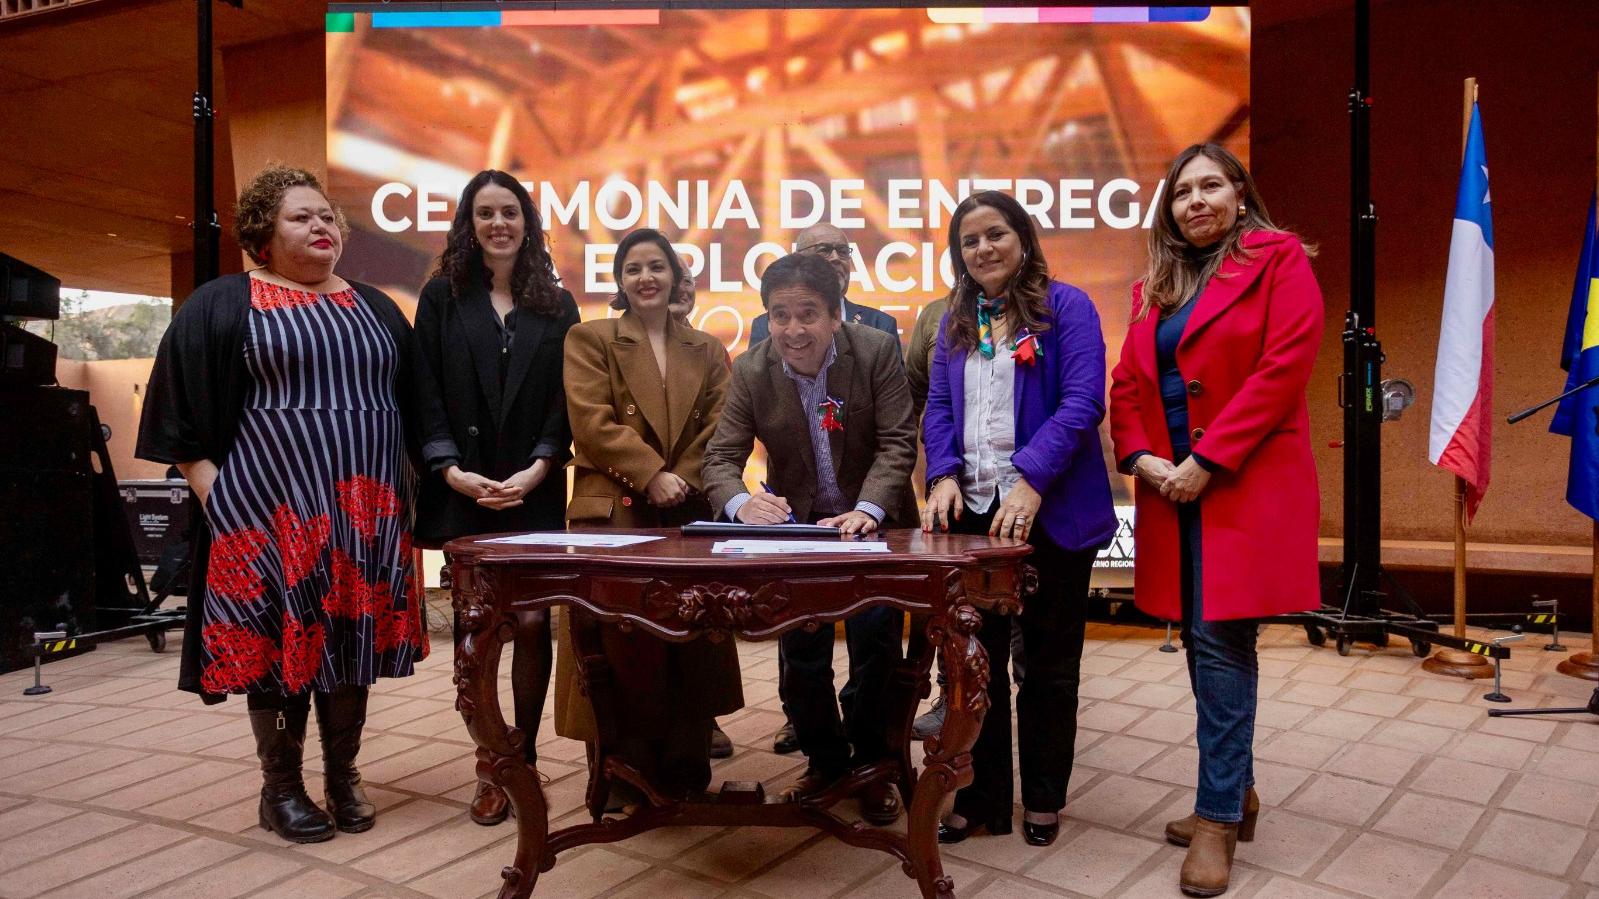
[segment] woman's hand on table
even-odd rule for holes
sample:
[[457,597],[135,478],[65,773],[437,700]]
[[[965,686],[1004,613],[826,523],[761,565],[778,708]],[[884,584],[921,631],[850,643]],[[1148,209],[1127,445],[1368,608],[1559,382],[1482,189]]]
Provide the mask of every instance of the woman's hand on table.
[[927,532],[937,531],[948,532],[952,522],[960,519],[962,503],[958,481],[955,477],[944,477],[935,483],[927,498],[926,505],[922,512],[922,531]]
[[1008,537],[1023,540],[1028,538],[1041,504],[1041,496],[1024,478],[1020,478],[1003,499],[995,514],[989,530],[989,536]]

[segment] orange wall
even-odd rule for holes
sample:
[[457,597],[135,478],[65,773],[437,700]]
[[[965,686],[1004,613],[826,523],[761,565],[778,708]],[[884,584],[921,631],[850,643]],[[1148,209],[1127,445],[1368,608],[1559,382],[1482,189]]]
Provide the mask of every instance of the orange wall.
[[[1549,412],[1513,427],[1503,425],[1504,414],[1558,393],[1565,378],[1557,363],[1596,162],[1599,4],[1588,2],[1377,2],[1371,18],[1372,194],[1378,215],[1377,325],[1387,355],[1386,376],[1407,378],[1417,386],[1418,400],[1401,421],[1384,425],[1382,512],[1385,538],[1451,540],[1452,478],[1427,463],[1428,421],[1442,294],[1461,149],[1462,79],[1478,78],[1492,186],[1497,282],[1497,337],[1493,482],[1469,534],[1472,541],[1548,544],[1588,544],[1592,526],[1564,502],[1568,441],[1548,434]],[[1311,387],[1312,428],[1322,483],[1324,535],[1342,533],[1342,457],[1328,443],[1341,437],[1342,419],[1334,401],[1349,283],[1349,124],[1345,98],[1353,82],[1353,19],[1350,11],[1274,24],[1295,11],[1297,0],[1256,0],[1252,83],[1253,171],[1274,218],[1322,246],[1315,267],[1327,299],[1328,330]]]
[[133,455],[136,443],[142,396],[149,377],[153,358],[86,362],[62,360],[57,363],[57,377],[62,387],[89,391],[101,423],[109,427],[112,433],[108,448],[114,472],[119,480],[160,478],[165,476],[166,466],[137,459]]

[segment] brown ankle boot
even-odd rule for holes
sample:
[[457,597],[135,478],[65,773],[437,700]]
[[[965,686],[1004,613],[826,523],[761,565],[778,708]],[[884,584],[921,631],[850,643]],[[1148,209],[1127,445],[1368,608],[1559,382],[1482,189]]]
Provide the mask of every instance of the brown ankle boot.
[[[1244,804],[1243,819],[1238,828],[1238,841],[1243,842],[1250,842],[1254,840],[1256,824],[1260,808],[1260,800],[1253,787],[1247,791]],[[1165,836],[1168,842],[1178,846],[1186,847],[1190,845],[1197,815],[1191,814],[1184,818],[1170,821],[1165,825]]]
[[1209,897],[1220,895],[1227,890],[1239,828],[1239,824],[1225,824],[1198,817],[1195,821],[1191,844],[1181,868],[1180,885],[1182,892],[1190,896]]

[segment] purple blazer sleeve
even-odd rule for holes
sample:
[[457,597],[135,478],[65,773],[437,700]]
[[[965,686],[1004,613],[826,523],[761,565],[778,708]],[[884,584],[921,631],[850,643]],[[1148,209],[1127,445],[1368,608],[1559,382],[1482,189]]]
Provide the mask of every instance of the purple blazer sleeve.
[[[1045,336],[1046,351],[1056,357],[1039,366],[1041,376],[1054,377],[1059,401],[1014,454],[1011,461],[1034,489],[1046,494],[1072,464],[1084,441],[1098,441],[1098,428],[1105,415],[1106,349],[1097,310],[1083,291],[1065,284],[1053,281],[1049,290],[1054,322]],[[1032,410],[1022,408],[1023,417]]]
[[926,478],[928,482],[946,475],[958,475],[962,465],[962,453],[959,443],[955,403],[964,403],[964,397],[954,397],[949,377],[950,363],[946,346],[945,316],[938,328],[929,378],[929,385],[923,421],[923,440],[926,453]]

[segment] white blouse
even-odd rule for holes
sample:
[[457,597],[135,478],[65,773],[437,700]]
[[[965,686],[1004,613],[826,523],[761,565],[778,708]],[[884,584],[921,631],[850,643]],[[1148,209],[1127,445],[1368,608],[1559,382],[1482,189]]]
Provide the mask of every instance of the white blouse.
[[988,359],[975,349],[966,355],[964,373],[963,465],[959,476],[964,503],[974,513],[983,514],[1004,497],[1021,477],[1011,460],[1016,449],[1014,411],[1015,362],[1009,341],[996,340],[994,358]]

